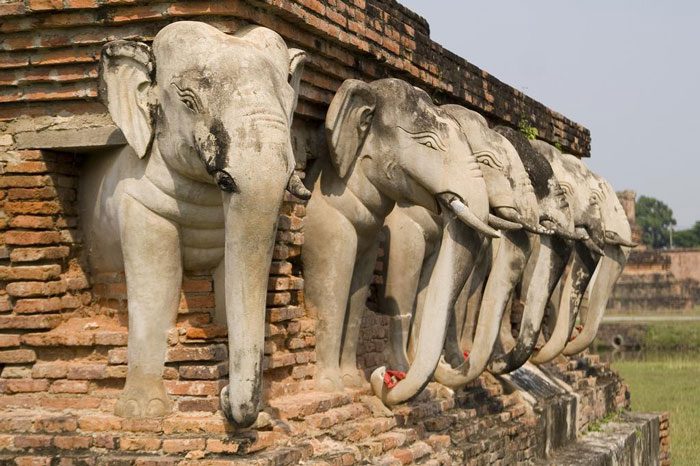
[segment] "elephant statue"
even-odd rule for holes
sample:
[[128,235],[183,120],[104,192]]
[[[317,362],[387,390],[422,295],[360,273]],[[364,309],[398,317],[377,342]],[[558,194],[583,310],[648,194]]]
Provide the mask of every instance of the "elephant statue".
[[[596,269],[604,263],[607,274],[613,267],[607,255],[607,250],[613,250],[621,245],[608,245],[610,238],[606,239],[606,210],[614,210],[614,205],[619,203],[614,192],[612,201],[604,200],[601,186],[597,177],[576,157],[562,153],[552,146],[540,141],[532,141],[533,147],[549,161],[564,191],[571,208],[577,230],[585,232],[589,237],[583,241],[575,244],[569,268],[560,278],[561,294],[555,300],[549,320],[550,332],[545,344],[532,355],[531,361],[537,364],[548,362],[563,352],[568,345],[585,292],[597,289],[594,280]],[[629,228],[626,218],[618,220],[620,234],[629,238],[630,232],[624,233],[624,223]],[[618,267],[621,273],[624,262]],[[611,221],[615,218],[608,214]],[[605,202],[611,203],[606,207]],[[612,260],[616,264],[620,261]],[[629,247],[632,243],[626,242]]]
[[387,217],[397,202],[420,206],[443,218],[442,238],[425,294],[425,307],[431,309],[431,317],[423,320],[415,350],[423,357],[415,359],[402,380],[390,387],[385,383],[386,367],[380,367],[371,374],[370,383],[375,393],[387,405],[399,404],[416,396],[430,380],[441,353],[448,317],[455,299],[472,266],[482,240],[481,235],[500,236],[488,223],[488,202],[485,182],[460,126],[450,113],[432,103],[427,93],[398,79],[382,79],[369,83],[349,79],[343,83],[332,100],[325,122],[330,157],[315,162],[321,164],[307,209],[302,257],[305,273],[306,304],[310,314],[317,317],[316,345],[317,361],[316,383],[321,390],[339,390],[346,386],[357,386],[365,381],[357,368],[356,354],[361,322],[377,257],[381,230]]
[[128,369],[125,387],[114,409],[117,415],[128,417],[155,417],[167,415],[172,407],[162,380],[167,344],[166,335],[176,320],[183,270],[213,270],[217,320],[228,325],[229,385],[221,391],[221,411],[237,426],[248,427],[256,421],[261,395],[266,292],[277,221],[285,189],[305,198],[310,195],[294,172],[295,161],[289,133],[305,57],[304,51],[288,48],[280,35],[264,27],[246,26],[230,36],[205,23],[182,21],[164,27],[154,38],[152,47],[139,42],[113,41],[103,47],[100,64],[100,96],[130,145],[90,161],[85,171],[81,210],[91,266],[98,272],[125,271],[128,300]]
[[[415,347],[420,334],[425,312],[424,292],[434,263],[434,257],[440,244],[441,223],[439,217],[430,215],[421,206],[395,208],[386,221],[387,238],[384,288],[379,293],[380,308],[393,317],[390,332],[391,352],[399,362],[420,356]],[[539,214],[532,186],[522,165],[511,145],[501,136],[490,129],[485,119],[477,113],[456,105],[441,106],[458,121],[478,162],[485,179],[490,208],[489,223],[492,227],[503,230],[503,246],[499,260],[500,272],[508,273],[507,262],[515,256],[506,252],[511,248],[522,249],[513,243],[529,236],[523,230],[539,233],[548,233],[539,223]],[[480,361],[481,366],[472,365],[472,370],[479,375],[487,362],[498,331],[501,307],[493,304],[479,318],[481,344],[473,347],[471,361]],[[464,318],[464,305],[457,304],[451,317],[445,344],[448,358],[460,364],[463,359],[463,351],[459,342]],[[491,255],[491,245],[487,240],[482,248],[480,263],[486,262],[486,257]],[[497,294],[498,289],[492,286],[488,296]]]
[[[441,217],[420,206],[399,203],[387,218],[385,224],[385,264],[384,281],[378,293],[379,310],[391,317],[389,335],[389,357],[391,367],[405,372],[409,364],[407,350],[413,355],[418,332],[421,324],[425,293],[440,245],[442,230]],[[524,227],[533,230],[541,228],[537,223],[538,215],[527,202],[532,194],[532,187],[518,159],[520,170],[512,168],[507,148],[499,141],[499,136],[491,131],[482,116],[475,112],[456,105],[445,105],[441,107],[456,118],[468,140],[471,150],[464,155],[471,157],[474,153],[484,176],[491,212],[488,223],[492,228],[504,230],[518,230]],[[448,330],[448,339],[456,339],[455,319],[462,321],[464,316],[452,316]]]
[[562,352],[566,356],[572,356],[582,351],[591,345],[596,335],[609,299],[626,263],[631,249],[637,246],[631,239],[631,229],[627,217],[614,189],[607,180],[588,170],[580,159],[568,154],[564,154],[565,159],[569,159],[573,165],[577,165],[581,173],[588,173],[596,181],[602,194],[600,202],[603,221],[605,226],[604,239],[604,254],[599,260],[590,283],[586,291],[586,298],[587,307],[582,305],[579,314],[581,321],[581,329],[576,335],[572,336]]
[[[457,308],[457,313],[466,307],[466,318],[461,330],[460,347],[445,348],[446,361],[437,366],[435,377],[438,381],[454,388],[460,387],[475,379],[486,368],[495,373],[508,372],[523,364],[528,358],[538,336],[551,273],[548,269],[557,253],[566,255],[566,250],[560,250],[566,241],[576,236],[560,190],[553,181],[552,171],[546,161],[532,152],[522,150],[529,147],[524,136],[514,129],[498,126],[493,132],[503,141],[501,145],[508,148],[512,167],[517,167],[520,178],[527,180],[534,206],[531,210],[537,213],[535,220],[543,230],[513,232],[504,235],[512,238],[511,244],[501,238],[500,243],[492,245],[492,252],[481,258],[469,280],[466,295]],[[536,269],[537,280],[545,284],[544,288],[538,283],[527,296],[521,329],[517,341],[513,340],[510,321],[509,302],[529,266]],[[493,312],[494,308],[498,311],[494,318],[487,319],[481,314]],[[469,351],[461,355],[461,348]],[[521,200],[524,194],[516,193]],[[515,234],[520,236],[515,243]]]
[[585,235],[576,234],[573,217],[563,191],[556,179],[550,163],[541,155],[535,151],[526,137],[520,132],[508,127],[500,126],[494,129],[509,141],[515,148],[531,180],[537,198],[541,223],[555,232],[551,235],[539,235],[533,239],[533,251],[527,265],[521,282],[515,294],[524,303],[517,338],[513,339],[511,319],[509,313],[505,313],[501,328],[501,338],[488,367],[489,371],[495,374],[508,373],[523,365],[529,358],[538,340],[546,306],[557,285],[571,254],[573,241],[586,239]]

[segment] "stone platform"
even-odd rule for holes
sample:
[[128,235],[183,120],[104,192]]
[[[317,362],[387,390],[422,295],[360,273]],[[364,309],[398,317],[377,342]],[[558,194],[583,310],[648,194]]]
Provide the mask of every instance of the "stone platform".
[[[333,464],[508,464],[555,461],[549,464],[567,464],[578,457],[595,458],[596,464],[606,464],[607,458],[640,459],[615,464],[658,464],[658,458],[667,452],[667,421],[657,416],[623,415],[625,423],[611,422],[600,428],[596,421],[613,415],[628,406],[629,391],[617,376],[593,354],[570,360],[562,358],[540,370],[530,365],[500,379],[487,374],[463,390],[455,392],[433,382],[416,400],[389,410],[370,394],[369,388],[341,393],[302,392],[272,399],[257,429],[234,432],[219,412],[179,412],[163,419],[137,420],[118,418],[111,413],[117,392],[108,390],[90,396],[67,393],[19,393],[0,396],[0,459],[3,464],[34,465],[57,464],[138,465]],[[171,392],[178,407],[186,396]],[[592,425],[598,432],[584,435]],[[605,456],[598,453],[601,448],[607,448]]]

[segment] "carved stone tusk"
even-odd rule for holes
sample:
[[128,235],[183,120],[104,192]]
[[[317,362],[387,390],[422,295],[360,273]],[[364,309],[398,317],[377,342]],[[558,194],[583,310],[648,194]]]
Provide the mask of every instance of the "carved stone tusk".
[[492,214],[489,214],[488,224],[492,227],[499,230],[518,230],[522,228],[522,225],[518,223],[512,222],[508,220],[504,219]]
[[595,253],[599,255],[604,256],[605,254],[604,249],[600,248],[590,237],[584,240],[583,241],[584,245],[590,250]]
[[[545,219],[540,222],[543,227],[552,231],[557,235],[565,239],[572,240],[582,240],[585,238],[575,232],[576,231],[570,231],[562,226],[549,219]],[[584,237],[588,237],[587,233]]]
[[293,172],[290,177],[286,188],[290,193],[299,198],[303,200],[308,200],[311,196],[312,193],[306,188],[301,180],[297,174]]
[[451,193],[439,194],[439,198],[445,202],[458,219],[468,226],[472,227],[478,232],[492,238],[500,238],[500,233],[479,219],[461,200]]
[[605,230],[605,243],[611,245],[619,245],[634,248],[638,246],[638,244],[624,239],[616,232],[609,230]]

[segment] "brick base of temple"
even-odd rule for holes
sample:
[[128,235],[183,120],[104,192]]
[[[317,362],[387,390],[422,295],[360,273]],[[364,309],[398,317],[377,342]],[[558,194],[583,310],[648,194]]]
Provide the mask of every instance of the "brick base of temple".
[[[257,429],[234,431],[216,408],[218,391],[225,379],[180,386],[177,382],[167,385],[178,411],[163,419],[123,419],[112,414],[120,383],[85,396],[80,387],[101,374],[86,372],[81,378],[52,380],[49,372],[44,379],[15,379],[18,391],[7,390],[0,398],[0,459],[3,464],[34,465],[116,465],[219,465],[256,464],[261,465],[310,464],[348,465],[363,462],[378,464],[512,464],[526,462],[576,464],[574,450],[590,460],[597,450],[589,448],[611,431],[607,457],[623,459],[632,454],[650,464],[668,464],[668,419],[663,415],[636,416],[632,425],[619,414],[629,406],[629,390],[619,377],[595,355],[560,359],[539,369],[529,365],[503,378],[485,374],[465,389],[455,392],[434,382],[412,402],[388,410],[366,389],[336,393],[305,391],[271,400]],[[33,393],[20,384],[34,383],[40,391]],[[2,380],[6,388],[14,384],[11,380]],[[629,425],[636,426],[624,437]],[[56,388],[47,391],[41,384]],[[66,369],[76,375],[77,368]]]

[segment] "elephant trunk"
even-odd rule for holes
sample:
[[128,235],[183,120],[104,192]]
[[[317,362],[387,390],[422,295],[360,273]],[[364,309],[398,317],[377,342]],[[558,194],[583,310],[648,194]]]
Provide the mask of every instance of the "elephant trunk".
[[563,279],[563,287],[560,303],[554,303],[555,307],[554,312],[555,320],[550,337],[543,347],[537,351],[531,356],[530,361],[536,364],[542,364],[550,361],[559,355],[565,347],[571,334],[581,301],[586,289],[589,285],[593,272],[596,267],[596,262],[583,244],[577,243],[571,268]]
[[588,304],[588,310],[581,332],[571,341],[567,344],[563,351],[563,355],[570,356],[579,353],[588,347],[594,340],[607,305],[608,300],[623,269],[626,262],[626,254],[620,246],[607,246],[605,250],[606,255],[602,257],[595,272],[594,277],[589,287],[590,292]]
[[571,247],[565,242],[552,236],[541,236],[540,245],[531,279],[526,291],[525,305],[519,333],[514,347],[509,351],[494,358],[490,363],[488,368],[491,373],[498,374],[508,373],[523,365],[531,355],[539,335],[546,305],[556,286],[571,253]]
[[453,215],[445,213],[444,218],[443,237],[435,266],[429,281],[425,303],[425,312],[431,312],[421,320],[415,354],[416,354],[404,379],[398,382],[393,388],[389,388],[384,381],[386,367],[377,368],[371,375],[371,385],[374,392],[386,405],[393,405],[407,401],[419,394],[431,379],[441,354],[449,317],[458,296],[471,270],[481,242],[476,234]]
[[483,297],[476,330],[471,352],[460,367],[454,368],[442,360],[435,371],[435,377],[437,381],[452,388],[458,388],[477,378],[484,370],[490,358],[499,333],[503,314],[513,289],[518,282],[523,271],[530,253],[530,241],[526,233],[522,231],[516,231],[503,234],[486,286]]
[[265,311],[268,277],[274,245],[279,211],[290,170],[270,162],[266,168],[264,184],[253,177],[239,177],[237,193],[222,192],[225,226],[225,254],[224,263],[226,315],[228,330],[229,360],[229,385],[221,391],[221,408],[228,419],[238,427],[248,427],[256,421],[260,406],[262,390],[262,381]]

